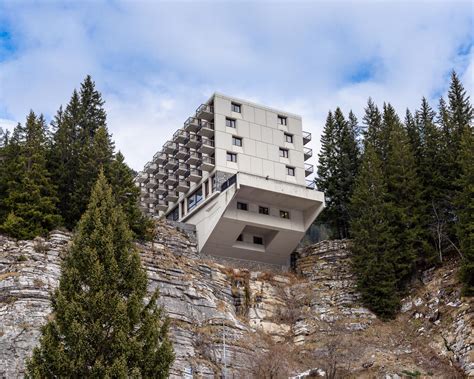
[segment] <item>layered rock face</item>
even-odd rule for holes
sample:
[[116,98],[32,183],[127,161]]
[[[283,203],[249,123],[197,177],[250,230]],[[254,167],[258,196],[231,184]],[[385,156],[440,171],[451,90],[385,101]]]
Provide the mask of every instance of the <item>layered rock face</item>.
[[[467,373],[474,374],[473,360],[472,305],[460,298],[454,269],[450,267],[427,273],[424,280],[404,302],[403,311],[397,320],[383,323],[360,304],[349,265],[349,241],[327,241],[305,248],[297,254],[294,274],[231,268],[199,256],[191,233],[181,231],[175,226],[160,224],[155,242],[139,246],[142,260],[148,271],[150,291],[160,289],[160,300],[171,320],[170,336],[177,356],[170,376],[174,378],[193,377],[257,378],[319,375],[335,372],[341,376],[392,377],[422,374],[438,377],[461,377]],[[54,231],[47,240],[16,241],[0,236],[0,377],[23,377],[24,361],[38,341],[41,325],[45,323],[50,313],[50,293],[56,287],[60,272],[60,261],[70,242],[70,235]]]

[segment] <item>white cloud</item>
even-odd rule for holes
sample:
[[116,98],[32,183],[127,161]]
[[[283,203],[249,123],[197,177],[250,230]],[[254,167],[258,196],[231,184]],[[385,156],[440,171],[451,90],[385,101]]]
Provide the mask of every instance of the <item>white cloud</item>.
[[[369,95],[378,102],[391,101],[402,115],[406,107],[415,108],[423,95],[433,99],[446,90],[451,68],[459,71],[469,92],[473,89],[473,52],[460,52],[460,47],[473,42],[471,2],[312,2],[278,3],[187,2],[165,3],[161,2],[69,3],[65,5],[49,2],[40,5],[12,2],[0,9],[7,21],[19,50],[0,64],[0,108],[7,112],[0,117],[23,120],[30,107],[51,117],[60,104],[65,104],[86,73],[91,73],[106,100],[109,127],[119,148],[133,168],[140,169],[193,111],[215,91],[246,98],[303,115],[304,129],[313,132],[313,147],[318,149],[319,137],[328,110],[340,106],[347,113],[351,108],[360,117]],[[349,80],[358,75],[362,78],[360,82]]]

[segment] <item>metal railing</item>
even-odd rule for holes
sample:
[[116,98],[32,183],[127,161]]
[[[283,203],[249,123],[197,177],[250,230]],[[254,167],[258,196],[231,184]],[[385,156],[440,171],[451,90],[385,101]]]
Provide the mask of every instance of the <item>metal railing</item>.
[[306,180],[306,188],[314,190],[316,189],[316,185],[314,180]]
[[309,142],[310,140],[311,142],[312,137],[310,132],[303,131],[302,133],[303,139],[303,144],[305,144]]

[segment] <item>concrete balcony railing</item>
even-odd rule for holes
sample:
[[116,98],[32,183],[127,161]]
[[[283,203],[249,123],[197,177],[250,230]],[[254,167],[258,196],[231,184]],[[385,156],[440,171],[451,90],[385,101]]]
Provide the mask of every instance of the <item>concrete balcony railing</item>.
[[155,190],[155,191],[158,195],[162,195],[166,193],[167,193],[167,186],[166,186],[164,181],[161,181],[158,186]]
[[313,180],[306,180],[306,188],[314,190],[316,189],[315,181]]
[[142,183],[148,180],[148,173],[142,171],[141,173],[140,171],[136,177],[136,181],[139,183]]
[[214,151],[214,147],[215,145],[214,140],[207,138],[202,138],[202,142],[200,147],[198,151],[201,153],[208,154],[212,154]]
[[173,141],[169,141],[163,146],[163,150],[165,153],[173,155],[176,151],[178,149],[178,145],[174,142]]
[[179,144],[185,144],[187,141],[189,137],[189,133],[181,128],[174,133],[173,138],[174,141]]
[[148,174],[152,175],[156,172],[158,168],[158,164],[154,162],[148,162],[145,166],[145,170]]
[[168,206],[168,202],[163,198],[162,199],[158,199],[156,203],[156,208],[159,210],[163,211],[167,210]]
[[178,182],[177,186],[176,188],[178,192],[185,193],[190,189],[190,184],[187,180],[181,179]]
[[200,181],[202,177],[202,171],[198,169],[194,168],[192,168],[191,170],[190,168],[189,174],[187,177],[188,180],[195,183]]
[[175,202],[177,201],[179,197],[179,193],[174,191],[173,192],[169,192],[165,199],[168,201]]
[[213,170],[215,166],[215,159],[212,157],[203,156],[201,162],[202,162],[200,166],[202,170],[207,171],[209,172]]
[[168,158],[167,154],[161,151],[160,151],[156,153],[153,158],[154,161],[159,164],[164,164],[168,159]]
[[206,120],[201,120],[201,127],[199,131],[198,130],[198,134],[204,137],[208,137],[209,138],[214,136],[214,123]]
[[305,147],[303,148],[304,154],[304,159],[305,161],[311,158],[313,154],[313,152],[311,148]]
[[189,158],[187,159],[186,164],[191,165],[196,165],[200,163],[201,161],[201,154],[195,151],[191,151],[193,152],[190,152]]
[[187,132],[191,132],[195,133],[201,128],[201,124],[199,118],[195,117],[190,117],[185,121],[184,126],[184,130]]
[[175,175],[170,175],[164,182],[165,185],[169,187],[173,187],[177,184],[178,180]]
[[196,111],[196,115],[198,118],[210,121],[213,119],[214,115],[214,109],[213,105],[209,104],[203,104],[198,107]]
[[162,166],[161,166],[156,170],[155,175],[158,179],[165,179],[168,175],[168,171]]
[[311,133],[303,131],[302,133],[303,139],[303,145],[305,145],[311,141],[312,137],[311,138]]
[[186,160],[189,156],[189,149],[183,146],[180,146],[177,151],[175,155],[176,158],[178,159],[182,159]]
[[311,175],[314,171],[314,166],[311,164],[305,163],[304,166],[305,172],[305,176],[307,176]]
[[199,135],[195,134],[190,134],[188,141],[185,146],[188,148],[196,149],[199,147],[200,147],[202,139]]
[[179,163],[179,161],[178,160],[174,158],[170,158],[166,164],[164,166],[165,169],[170,170],[175,170],[177,167]]
[[189,172],[189,165],[183,162],[179,162],[178,168],[176,170],[176,174],[179,175],[183,176],[187,176]]
[[151,189],[153,189],[157,187],[159,183],[158,180],[154,179],[155,178],[150,178],[150,179],[146,184],[146,188]]

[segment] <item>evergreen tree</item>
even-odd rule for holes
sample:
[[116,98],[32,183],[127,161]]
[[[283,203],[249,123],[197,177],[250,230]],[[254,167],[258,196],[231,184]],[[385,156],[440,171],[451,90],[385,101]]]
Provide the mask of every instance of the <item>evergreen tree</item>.
[[456,227],[457,235],[463,257],[461,264],[460,277],[463,284],[463,294],[466,296],[474,296],[474,140],[472,128],[466,125],[460,141],[459,164],[461,172],[458,182],[459,190],[455,201],[458,220]]
[[63,263],[59,285],[53,296],[53,317],[43,328],[39,347],[35,348],[32,358],[27,364],[28,376],[36,378],[51,377],[70,377],[74,378],[95,377],[147,377],[166,378],[174,358],[171,344],[167,337],[168,322],[163,319],[162,309],[157,306],[157,292],[152,296],[148,304],[144,304],[144,299],[147,295],[147,282],[146,271],[142,268],[139,255],[132,243],[131,233],[122,209],[116,202],[104,174],[100,173],[91,195],[90,202],[78,225],[74,241]]
[[38,117],[31,111],[28,116],[25,127],[19,125],[15,128],[12,139],[9,144],[6,166],[7,173],[6,196],[2,203],[2,207],[7,215],[0,227],[0,230],[16,238],[25,239],[44,234],[59,224],[61,220],[56,207],[57,200],[55,188],[52,183],[46,165],[46,125],[42,116]]
[[153,228],[153,222],[140,211],[138,204],[140,193],[140,188],[134,184],[134,175],[132,169],[125,163],[123,154],[119,151],[115,156],[110,168],[110,182],[112,186],[114,194],[118,203],[120,203],[125,212],[129,225],[135,237],[142,239],[150,239]]
[[382,116],[378,108],[372,100],[373,99],[369,98],[367,106],[365,109],[365,114],[363,118],[363,122],[365,127],[364,138],[364,146],[367,144],[371,144],[377,153],[381,155],[381,150],[382,150],[380,145],[382,129]]
[[351,233],[353,241],[352,256],[353,268],[357,278],[357,284],[364,304],[382,318],[390,318],[394,316],[399,307],[399,298],[397,292],[397,279],[394,264],[397,242],[389,222],[389,211],[386,200],[388,193],[379,157],[372,145],[367,143],[365,149],[359,173],[357,177],[351,204],[352,213],[351,226]]

